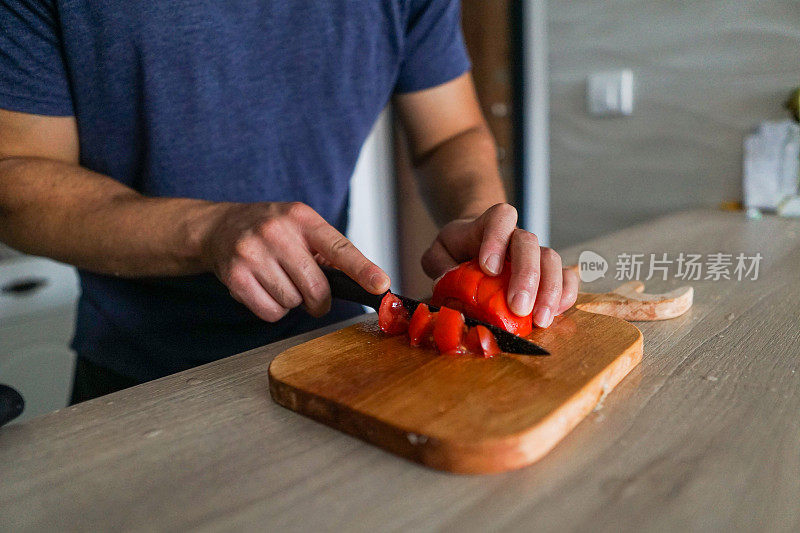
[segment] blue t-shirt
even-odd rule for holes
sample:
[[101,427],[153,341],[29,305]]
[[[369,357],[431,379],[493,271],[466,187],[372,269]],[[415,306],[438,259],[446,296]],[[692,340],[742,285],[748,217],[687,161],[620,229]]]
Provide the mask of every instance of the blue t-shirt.
[[[78,124],[81,165],[109,176],[148,196],[198,198],[216,201],[303,201],[341,231],[345,230],[349,182],[360,148],[378,115],[394,93],[421,90],[447,82],[469,69],[459,23],[459,0],[102,0],[5,0],[0,2],[0,108],[42,115],[75,115]],[[211,275],[163,279],[123,279],[80,271],[82,291],[73,346],[82,357],[135,379],[151,379],[277,340],[358,313],[358,307],[338,304],[325,320],[315,320],[297,309],[277,324],[264,323],[230,297],[226,288]]]

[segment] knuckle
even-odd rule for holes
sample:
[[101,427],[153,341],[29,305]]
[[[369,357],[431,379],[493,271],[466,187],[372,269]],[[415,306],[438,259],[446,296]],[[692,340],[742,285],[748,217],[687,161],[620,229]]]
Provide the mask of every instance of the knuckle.
[[540,252],[543,260],[552,261],[556,261],[560,264],[561,260],[560,256],[556,251],[551,248],[547,247],[541,247]]
[[504,219],[513,219],[514,223],[516,223],[518,213],[515,207],[510,204],[506,203],[499,203],[489,209],[492,210],[494,216],[498,216]]
[[268,239],[276,237],[283,233],[283,225],[279,218],[270,218],[260,223],[258,230],[260,235]]
[[577,289],[579,282],[579,277],[577,273],[570,269],[564,269],[563,280],[564,289],[568,289],[577,293]]
[[311,209],[308,205],[302,202],[297,201],[288,203],[286,207],[286,215],[292,218],[297,220],[305,218],[309,213]]
[[333,257],[338,257],[347,253],[351,250],[354,246],[349,240],[344,237],[339,237],[331,243],[329,250],[330,255]]
[[545,304],[549,305],[553,305],[557,303],[560,299],[561,293],[561,286],[554,282],[550,281],[543,286],[539,292],[538,298],[542,300]]
[[246,282],[248,271],[240,265],[233,265],[228,271],[227,275],[225,276],[223,280],[237,300],[240,300],[240,294],[246,286]]
[[287,308],[293,308],[299,306],[303,301],[301,295],[296,291],[282,285],[275,288],[275,299],[283,306]]
[[520,229],[516,229],[514,233],[513,238],[518,240],[522,245],[538,246],[539,241],[536,235],[527,231]]
[[301,263],[299,267],[304,280],[303,287],[304,300],[308,306],[315,306],[326,299],[329,288],[323,276],[322,276],[315,271],[318,269],[316,262],[308,260]]
[[301,295],[295,291],[291,290],[283,289],[280,295],[281,301],[285,307],[292,308],[296,307],[302,304],[303,300]]
[[235,256],[249,262],[253,262],[257,260],[260,244],[252,235],[245,235],[234,242],[234,252]]
[[569,287],[562,290],[562,298],[567,300],[568,301],[573,302],[577,297],[577,289],[573,287]]
[[539,276],[539,270],[535,268],[531,267],[522,267],[516,274],[517,279],[523,281],[524,284],[534,285],[538,282]]
[[308,281],[307,288],[308,296],[312,304],[317,304],[323,301],[327,298],[328,287],[326,282],[318,278],[314,278]]

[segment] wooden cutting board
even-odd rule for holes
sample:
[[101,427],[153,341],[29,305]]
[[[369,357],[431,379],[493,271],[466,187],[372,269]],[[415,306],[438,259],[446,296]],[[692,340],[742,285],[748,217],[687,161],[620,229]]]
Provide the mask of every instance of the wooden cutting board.
[[531,464],[547,453],[594,408],[600,399],[615,387],[642,357],[642,335],[636,327],[620,319],[572,308],[545,330],[537,330],[529,337],[552,353],[547,357],[503,355],[488,359],[471,356],[444,356],[430,350],[409,347],[406,336],[387,337],[378,331],[376,320],[357,324],[288,349],[273,360],[269,368],[270,392],[276,403],[404,457],[437,469],[461,473],[485,473],[509,470]]

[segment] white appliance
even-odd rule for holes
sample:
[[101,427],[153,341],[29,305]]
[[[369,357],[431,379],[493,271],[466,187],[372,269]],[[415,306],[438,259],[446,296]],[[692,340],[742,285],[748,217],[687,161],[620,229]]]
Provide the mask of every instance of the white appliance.
[[79,291],[77,274],[74,268],[43,258],[17,255],[0,260],[0,383],[12,386],[21,393],[26,403],[24,413],[14,423],[62,408],[67,405],[74,370],[75,356],[68,346],[74,329],[75,307]]

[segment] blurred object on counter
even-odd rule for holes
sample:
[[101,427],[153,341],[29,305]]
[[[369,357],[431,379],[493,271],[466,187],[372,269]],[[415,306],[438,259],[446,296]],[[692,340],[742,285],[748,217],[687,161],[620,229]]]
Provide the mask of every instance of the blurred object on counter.
[[746,210],[746,217],[751,220],[761,220],[763,217],[761,212],[758,208],[752,207],[751,207]]
[[800,196],[785,197],[780,203],[777,210],[777,214],[784,217],[800,217]]
[[719,204],[719,208],[724,211],[740,211],[743,209],[743,205],[741,201],[724,201]]
[[792,93],[786,103],[786,107],[790,110],[793,116],[796,121],[800,121],[800,87],[797,87]]
[[763,122],[753,134],[747,136],[744,141],[743,186],[745,207],[775,211],[783,199],[798,195],[798,175],[800,171],[800,125],[790,120],[778,122]]

